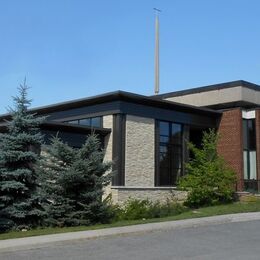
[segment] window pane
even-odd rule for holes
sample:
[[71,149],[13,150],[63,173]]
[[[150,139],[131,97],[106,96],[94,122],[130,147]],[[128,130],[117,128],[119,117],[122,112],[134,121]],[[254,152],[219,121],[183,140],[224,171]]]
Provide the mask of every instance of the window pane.
[[169,156],[168,155],[164,153],[160,153],[160,167],[169,167],[170,166],[169,163]]
[[160,167],[160,174],[159,181],[159,185],[164,186],[169,186],[170,184],[170,175],[169,168],[164,167]]
[[182,154],[182,147],[180,146],[175,145],[173,146],[172,147],[172,153],[177,154]]
[[243,139],[244,149],[247,149],[248,147],[247,133],[248,131],[247,124],[247,120],[243,120]]
[[83,119],[79,120],[79,124],[81,125],[90,126],[91,124],[91,122],[89,118],[87,119]]
[[160,153],[160,155],[159,159],[160,163],[165,160],[166,156],[166,153]]
[[247,153],[249,152],[245,151],[243,153],[244,167],[244,179],[248,179],[248,166]]
[[181,133],[182,128],[181,124],[177,124],[173,123],[172,126],[172,135],[177,135],[178,137]]
[[160,142],[164,143],[168,143],[169,141],[169,137],[167,136],[160,136]]
[[176,184],[177,177],[181,174],[182,170],[182,125],[170,122],[159,121],[159,139],[157,144],[158,150],[158,157],[159,155],[158,162],[158,171],[156,171],[157,176],[156,177],[157,182],[156,185],[163,186],[171,186]]
[[173,153],[173,168],[181,168],[182,164],[182,155],[177,153]]
[[255,151],[251,151],[249,152],[250,168],[250,174],[249,178],[252,179],[256,180],[256,153]]
[[78,124],[79,123],[78,120],[72,120],[74,121],[69,121],[66,123],[73,124]]
[[168,147],[165,145],[161,145],[160,148],[159,152],[160,151],[162,153],[167,153],[168,151]]
[[167,122],[160,122],[159,128],[160,126],[160,135],[169,136],[169,123]]
[[176,184],[177,180],[181,175],[181,169],[173,169],[172,172],[172,185]]
[[255,124],[255,120],[248,120],[248,147],[249,145],[248,149],[251,150],[255,150],[256,148],[256,139]]
[[94,127],[101,127],[101,117],[94,117],[96,118],[92,118],[91,121],[91,126]]
[[172,138],[172,142],[176,144],[181,144],[182,140],[182,125],[178,124],[172,124],[172,134],[171,132]]
[[255,119],[252,119],[248,120],[243,120],[243,137],[244,149],[253,150],[257,149],[256,148],[256,134],[255,123]]

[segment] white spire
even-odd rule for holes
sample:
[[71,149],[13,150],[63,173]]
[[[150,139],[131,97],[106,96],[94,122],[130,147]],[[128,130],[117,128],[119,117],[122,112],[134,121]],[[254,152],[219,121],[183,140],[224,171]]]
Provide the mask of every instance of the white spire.
[[158,13],[162,11],[161,10],[154,8],[155,12],[155,84],[154,88],[155,94],[158,94],[159,92],[159,18]]

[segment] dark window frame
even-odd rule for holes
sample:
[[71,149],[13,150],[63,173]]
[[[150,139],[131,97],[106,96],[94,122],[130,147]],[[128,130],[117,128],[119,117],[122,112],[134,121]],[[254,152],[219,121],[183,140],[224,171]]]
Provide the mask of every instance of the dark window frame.
[[[160,120],[156,120],[155,125],[155,186],[160,187],[171,187],[176,185],[177,178],[183,175],[184,170],[183,169],[184,163],[183,165],[184,155],[183,153],[184,149],[183,141],[184,135],[184,125],[179,123],[175,122]],[[176,144],[176,138],[172,138],[173,129],[174,125],[180,127],[180,132],[181,134]],[[160,127],[161,122],[163,124],[167,123],[168,127],[168,135],[165,134],[161,135],[160,132],[161,128]],[[166,184],[162,182],[161,177],[162,169],[168,169],[167,176],[168,180]],[[163,154],[169,157],[166,162],[166,167],[161,167],[161,163],[160,159]],[[163,146],[169,152],[161,152],[160,150]],[[175,157],[176,153],[178,158],[176,163]],[[178,164],[181,167],[174,167]],[[162,137],[164,139],[169,141],[163,141]],[[179,150],[178,154],[175,150]]]
[[[244,180],[252,180],[251,177],[250,157],[250,152],[256,152],[256,122],[255,118],[251,118],[253,119],[243,119],[243,158],[246,151],[246,163],[244,159],[243,162],[244,164],[247,163],[246,167],[247,169],[247,178],[245,179],[245,172],[243,175]],[[253,127],[253,129],[249,129],[251,128],[249,127]]]
[[113,139],[112,150],[112,162],[113,160],[112,170],[113,174],[112,179],[112,187],[115,186],[125,186],[125,150],[126,128],[126,115],[124,114],[114,114],[113,117],[113,130],[112,134]]
[[[93,127],[97,127],[102,128],[103,126],[103,116],[97,116],[95,117],[89,117],[85,118],[87,117],[77,119],[75,120],[65,121],[65,123],[80,125],[85,126]],[[93,125],[93,120],[97,119],[97,117],[100,121],[100,125],[96,126]],[[82,124],[79,122],[84,120],[88,120],[91,122],[88,124]]]

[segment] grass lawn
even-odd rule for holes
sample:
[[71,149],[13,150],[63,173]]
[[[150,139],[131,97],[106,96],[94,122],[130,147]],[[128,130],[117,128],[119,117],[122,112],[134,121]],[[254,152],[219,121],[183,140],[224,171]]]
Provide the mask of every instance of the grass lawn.
[[185,212],[178,215],[162,218],[158,218],[142,220],[133,220],[116,222],[109,224],[100,224],[92,226],[67,227],[65,228],[45,228],[30,230],[25,232],[19,231],[14,231],[6,233],[0,234],[0,240],[6,239],[27,237],[32,236],[52,234],[62,233],[67,232],[82,231],[100,229],[104,228],[117,227],[131,225],[158,222],[177,220],[193,218],[205,217],[209,216],[229,214],[236,213],[255,212],[260,211],[260,200],[252,202],[237,202],[230,204],[209,207],[199,208],[195,210],[189,210]]

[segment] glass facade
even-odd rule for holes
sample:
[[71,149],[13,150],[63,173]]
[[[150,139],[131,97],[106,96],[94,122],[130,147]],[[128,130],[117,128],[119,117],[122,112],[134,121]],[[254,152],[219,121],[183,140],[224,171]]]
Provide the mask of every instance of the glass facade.
[[244,179],[247,180],[256,180],[257,176],[256,171],[256,136],[255,119],[243,119],[243,145],[244,149],[243,153],[244,163]]
[[178,177],[182,175],[183,167],[183,126],[180,124],[170,122],[162,121],[158,121],[157,144],[157,159],[156,182],[156,186],[172,186],[176,184]]
[[68,121],[66,123],[81,125],[93,127],[102,127],[103,122],[101,121],[103,121],[103,117],[101,116],[99,117],[83,118],[83,119]]

